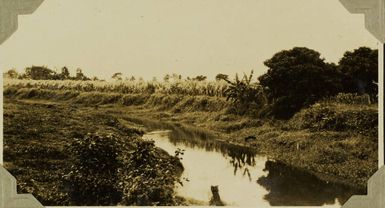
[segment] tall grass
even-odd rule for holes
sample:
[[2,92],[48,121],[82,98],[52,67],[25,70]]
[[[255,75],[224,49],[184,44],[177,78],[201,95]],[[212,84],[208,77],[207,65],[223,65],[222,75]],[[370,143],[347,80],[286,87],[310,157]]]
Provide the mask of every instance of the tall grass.
[[205,95],[215,97],[224,97],[226,89],[228,88],[228,84],[224,81],[207,81],[185,80],[172,81],[168,82],[148,81],[117,81],[113,82],[99,81],[87,81],[65,80],[30,80],[8,79],[4,79],[4,87],[8,87],[11,86],[19,88],[34,88],[52,90],[73,90],[83,92],[104,92],[111,93],[134,94],[150,94],[159,93],[168,95],[169,94],[198,95]]

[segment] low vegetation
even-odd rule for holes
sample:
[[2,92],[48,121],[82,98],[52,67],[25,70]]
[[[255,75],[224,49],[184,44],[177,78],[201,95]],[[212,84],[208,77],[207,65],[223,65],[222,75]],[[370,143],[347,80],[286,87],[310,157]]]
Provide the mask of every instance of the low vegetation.
[[325,103],[321,102],[299,112],[291,120],[291,124],[298,129],[309,129],[313,131],[353,131],[357,133],[370,136],[376,140],[378,133],[378,113],[377,106],[344,104],[338,103]]
[[[123,125],[115,117],[86,108],[81,108],[65,105],[52,104],[45,102],[22,102],[6,100],[4,104],[4,155],[5,167],[16,177],[18,184],[18,191],[22,193],[32,193],[44,206],[71,206],[86,205],[90,206],[127,205],[178,205],[184,202],[175,196],[174,187],[180,182],[179,178],[184,168],[179,161],[178,157],[171,156],[162,150],[155,147],[151,141],[145,141],[140,138],[143,132],[136,127]],[[147,160],[141,165],[134,165],[144,162],[140,160]]]

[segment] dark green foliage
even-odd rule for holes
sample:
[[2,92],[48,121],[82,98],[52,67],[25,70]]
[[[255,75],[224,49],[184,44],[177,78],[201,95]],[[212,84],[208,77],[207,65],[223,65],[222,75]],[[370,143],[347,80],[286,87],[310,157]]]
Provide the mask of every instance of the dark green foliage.
[[[55,71],[50,69],[45,66],[31,66],[33,67],[28,67],[25,69],[25,73],[18,74],[14,74],[18,72],[11,70],[10,70],[4,74],[11,78],[25,79],[40,80],[90,80],[88,77],[83,74],[81,69],[77,69],[76,75],[75,77],[71,77],[69,71],[67,67],[62,68],[60,74]],[[95,76],[96,80],[98,79]]]
[[242,79],[239,79],[238,74],[233,82],[227,79],[224,80],[229,84],[228,88],[224,92],[227,98],[227,100],[231,100],[233,104],[234,109],[236,113],[241,114],[251,113],[260,108],[266,104],[266,99],[262,87],[256,83],[251,82],[253,74],[253,70],[248,77],[245,73]]
[[116,72],[118,73],[114,73],[111,78],[117,80],[122,80],[122,73],[120,72]]
[[344,92],[358,93],[361,94],[365,93],[369,94],[373,101],[375,100],[378,93],[378,87],[376,83],[378,82],[378,50],[373,50],[369,48],[365,47],[361,47],[351,52],[349,51],[345,53],[343,57],[339,62],[339,70],[346,76]]
[[82,71],[82,69],[78,68],[76,71],[76,75],[74,79],[79,80],[84,80],[82,81],[89,80],[90,80],[87,76],[86,77]]
[[310,129],[314,131],[330,130],[333,131],[354,131],[361,134],[368,135],[374,138],[377,138],[378,130],[378,114],[377,110],[368,107],[354,108],[350,109],[347,105],[346,107],[340,106],[338,107],[321,103],[318,103],[308,108],[303,110],[295,115],[290,122],[292,125],[296,126],[301,129]]
[[219,73],[220,74],[217,74],[215,78],[217,82],[218,81],[223,80],[228,80],[228,75]]
[[76,139],[73,142],[70,147],[70,152],[73,157],[73,161],[70,173],[65,176],[65,183],[66,187],[69,191],[69,194],[71,205],[81,205],[94,206],[101,205],[105,206],[110,205],[115,205],[121,201],[122,193],[118,186],[119,181],[118,170],[121,166],[121,161],[118,157],[120,153],[121,144],[115,136],[111,134],[105,135],[101,135],[97,134],[87,134],[84,138]]
[[61,70],[61,73],[59,74],[60,80],[65,80],[70,79],[70,75],[69,71],[67,67],[63,67]]
[[203,81],[207,79],[207,77],[202,75],[198,75],[200,76],[197,76],[191,80]]
[[72,170],[66,177],[66,184],[70,191],[69,194],[72,205],[114,205],[118,204],[131,205],[177,205],[174,192],[175,183],[179,182],[179,178],[183,168],[177,157],[170,157],[165,151],[156,148],[153,141],[145,141],[138,139],[131,140],[130,146],[124,145],[124,140],[118,138],[113,135],[107,135],[89,134],[84,138],[80,139],[76,139],[70,149],[71,154],[75,154]]
[[342,76],[336,69],[335,65],[325,63],[323,59],[320,58],[320,53],[307,48],[296,47],[290,50],[285,50],[277,53],[270,59],[263,63],[269,68],[267,73],[259,77],[260,84],[263,86],[270,105],[272,115],[278,118],[289,118],[303,107],[310,105],[321,98],[334,95],[341,91],[341,80]]
[[[174,196],[175,183],[179,182],[179,177],[184,167],[179,163],[179,159],[176,157],[169,157],[166,152],[155,147],[154,142],[152,141],[137,140],[135,144],[135,150],[128,154],[126,159],[128,163],[122,173],[123,183],[121,186],[124,191],[123,205],[124,204],[144,206],[162,205],[160,206],[171,205],[176,205],[177,202]],[[180,168],[176,168],[177,165]]]
[[56,75],[55,71],[43,66],[33,66],[25,69],[25,77],[28,78],[35,80],[45,80],[56,79]]

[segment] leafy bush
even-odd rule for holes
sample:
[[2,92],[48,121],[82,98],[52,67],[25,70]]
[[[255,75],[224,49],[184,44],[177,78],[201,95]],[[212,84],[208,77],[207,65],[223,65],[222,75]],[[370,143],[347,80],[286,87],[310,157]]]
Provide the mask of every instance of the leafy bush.
[[177,201],[174,195],[174,190],[176,182],[180,182],[179,177],[183,170],[183,167],[180,163],[178,157],[169,157],[167,153],[155,147],[154,142],[150,141],[136,140],[134,151],[127,155],[126,159],[127,163],[126,167],[122,172],[123,183],[121,185],[124,195],[122,203],[124,204],[145,206],[162,205],[160,206],[169,205],[177,205]]
[[122,162],[120,158],[122,144],[118,141],[117,137],[111,134],[105,135],[96,133],[94,134],[88,134],[83,138],[75,139],[71,145],[69,151],[73,157],[73,164],[69,173],[65,176],[64,180],[65,186],[68,191],[71,205],[81,205],[94,206],[101,205],[105,206],[110,205],[115,205],[122,200],[122,192],[119,188],[118,184],[119,182],[118,169],[122,166]]
[[73,165],[70,172],[64,177],[64,183],[69,195],[71,205],[105,206],[121,204],[126,205],[175,205],[178,203],[175,197],[174,189],[177,182],[181,182],[179,178],[184,168],[179,161],[180,152],[176,153],[178,157],[171,157],[163,150],[156,148],[153,141],[146,141],[139,139],[131,139],[129,145],[119,138],[112,134],[96,134],[88,134],[83,138],[74,140],[69,149],[73,157]]
[[236,113],[240,114],[244,114],[249,113],[254,110],[254,111],[260,108],[266,104],[266,99],[262,87],[256,83],[251,82],[253,74],[253,70],[248,77],[245,73],[241,80],[236,73],[235,81],[231,81],[227,79],[223,79],[229,84],[229,86],[224,93],[227,98],[227,100],[231,100],[233,104],[233,109]]
[[305,129],[310,129],[316,131],[328,130],[337,131],[343,131],[348,130],[355,131],[362,134],[376,136],[378,132],[378,113],[376,109],[372,109],[368,107],[364,108],[356,109],[352,109],[347,106],[335,106],[322,103],[318,103],[308,108],[303,110],[295,115],[290,121],[290,125],[296,128]]

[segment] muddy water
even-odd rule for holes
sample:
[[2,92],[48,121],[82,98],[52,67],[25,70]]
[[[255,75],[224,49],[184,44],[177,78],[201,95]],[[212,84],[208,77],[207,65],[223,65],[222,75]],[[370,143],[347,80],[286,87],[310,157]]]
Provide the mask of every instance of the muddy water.
[[294,206],[299,205],[333,207],[339,207],[352,195],[358,192],[343,186],[322,181],[311,175],[283,164],[277,161],[270,160],[265,156],[259,155],[252,149],[213,140],[214,136],[195,129],[188,129],[175,126],[169,124],[165,125],[151,122],[144,125],[152,131],[144,136],[144,138],[154,140],[156,145],[165,150],[173,156],[178,149],[184,150],[181,161],[185,169],[183,176],[183,186],[178,186],[177,191],[178,195],[182,196],[188,199],[193,199],[202,202],[208,203],[211,196],[210,186],[214,185],[218,185],[221,198],[227,205],[238,206],[256,206],[260,207],[281,206]]

